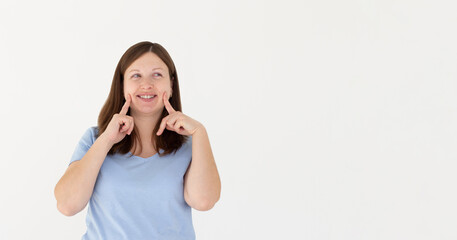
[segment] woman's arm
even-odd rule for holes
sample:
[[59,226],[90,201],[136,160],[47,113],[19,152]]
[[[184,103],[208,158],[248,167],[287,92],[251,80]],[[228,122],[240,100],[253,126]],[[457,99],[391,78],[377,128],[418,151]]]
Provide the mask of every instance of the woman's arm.
[[212,152],[207,132],[202,124],[192,136],[192,160],[184,177],[184,198],[188,205],[195,209],[202,211],[206,211],[212,208],[219,199],[221,190],[221,182]]
[[94,143],[81,160],[73,162],[68,168],[55,187],[54,194],[57,201],[57,209],[63,214],[67,216],[72,216],[84,209],[88,202],[92,194],[93,190],[99,171],[104,160],[112,145],[101,135]]

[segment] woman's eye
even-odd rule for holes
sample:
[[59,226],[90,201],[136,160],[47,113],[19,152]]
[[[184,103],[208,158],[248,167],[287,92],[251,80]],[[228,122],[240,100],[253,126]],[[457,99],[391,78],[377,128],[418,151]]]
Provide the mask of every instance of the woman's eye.
[[132,75],[132,78],[135,78],[137,75],[139,77],[141,75],[137,74]]
[[158,77],[161,76],[163,76],[159,73],[154,73],[153,75]]

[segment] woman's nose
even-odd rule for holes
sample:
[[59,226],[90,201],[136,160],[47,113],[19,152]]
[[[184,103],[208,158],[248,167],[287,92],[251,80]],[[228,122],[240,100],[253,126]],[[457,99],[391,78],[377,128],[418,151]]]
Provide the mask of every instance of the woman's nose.
[[139,87],[142,89],[151,89],[152,88],[152,84],[143,84]]
[[141,81],[140,87],[143,89],[148,89],[152,88],[153,84],[153,80],[148,78],[143,78]]

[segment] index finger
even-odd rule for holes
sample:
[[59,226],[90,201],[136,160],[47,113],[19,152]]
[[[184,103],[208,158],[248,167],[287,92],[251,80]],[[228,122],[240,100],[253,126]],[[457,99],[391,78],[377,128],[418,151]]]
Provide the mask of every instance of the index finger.
[[163,101],[166,108],[169,114],[176,112],[171,105],[167,97],[167,93],[165,92],[163,96]]
[[119,114],[126,115],[128,111],[130,105],[131,99],[131,97],[129,93],[128,95],[126,101],[121,110]]

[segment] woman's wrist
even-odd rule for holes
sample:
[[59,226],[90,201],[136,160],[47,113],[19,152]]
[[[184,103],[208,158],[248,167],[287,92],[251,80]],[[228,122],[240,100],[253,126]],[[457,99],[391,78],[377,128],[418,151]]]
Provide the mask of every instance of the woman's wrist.
[[102,133],[96,140],[96,141],[100,142],[101,146],[105,149],[107,150],[107,152],[111,149],[114,144],[115,143],[113,143],[109,140],[107,136]]

